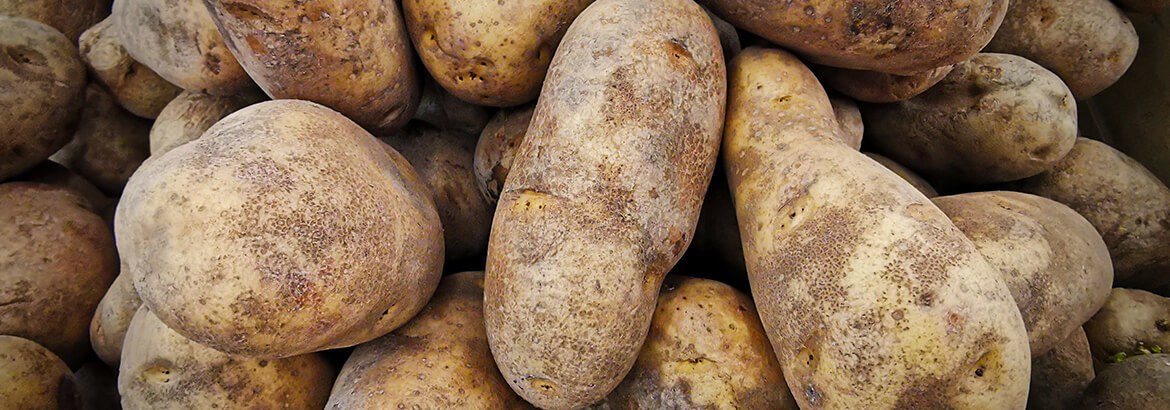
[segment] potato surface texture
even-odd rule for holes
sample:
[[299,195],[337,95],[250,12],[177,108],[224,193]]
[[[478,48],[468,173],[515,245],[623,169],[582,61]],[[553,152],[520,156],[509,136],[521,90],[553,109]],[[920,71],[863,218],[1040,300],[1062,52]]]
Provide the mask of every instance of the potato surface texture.
[[1101,371],[1086,390],[1081,409],[1163,409],[1170,408],[1170,384],[1165,382],[1170,379],[1170,354],[1151,354],[1128,359],[1116,364],[1110,365]]
[[376,338],[403,324],[421,308],[438,283],[443,258],[442,229],[428,192],[406,160],[345,117],[316,103],[293,100],[279,100],[253,105],[221,120],[199,139],[147,161],[131,179],[122,195],[115,222],[120,255],[128,266],[141,298],[162,321],[190,339],[225,352],[255,357],[283,357],[357,344]]
[[151,155],[160,155],[177,147],[199,138],[214,124],[228,115],[249,105],[262,101],[263,93],[247,91],[231,96],[215,96],[197,92],[183,91],[166,105],[159,114],[152,126],[149,135]]
[[120,362],[123,344],[129,324],[142,302],[133,286],[132,276],[127,270],[124,263],[122,271],[110,286],[99,303],[90,324],[90,340],[93,350],[102,361],[116,369]]
[[83,109],[80,121],[72,141],[49,158],[64,165],[90,180],[105,193],[117,196],[133,173],[149,155],[149,137],[151,122],[132,114],[121,107],[107,89],[95,83],[90,83],[86,91],[86,105]]
[[58,404],[59,388],[68,383],[71,376],[70,368],[49,350],[32,341],[14,336],[0,335],[0,401],[0,408],[15,410],[49,410],[62,408]]
[[494,205],[498,200],[519,148],[524,139],[535,109],[533,105],[501,109],[485,126],[477,143],[474,161],[475,174],[481,190],[486,198]]
[[128,54],[118,38],[114,26],[113,18],[106,18],[83,32],[79,42],[79,53],[96,79],[108,88],[123,108],[140,117],[154,119],[165,106],[183,90],[168,82],[148,67],[135,60]]
[[924,179],[913,171],[886,157],[873,153],[865,153],[865,155],[882,165],[912,185],[916,189],[923,193],[926,197],[931,198],[938,196],[938,192]]
[[509,385],[523,397],[540,408],[577,408],[596,402],[610,392],[632,367],[649,326],[660,284],[692,239],[702,200],[714,169],[725,102],[725,65],[717,33],[703,10],[689,0],[600,0],[585,10],[568,30],[552,62],[531,123],[503,189],[490,235],[485,284],[485,322],[494,357]]
[[840,142],[826,124],[833,113],[822,108],[828,98],[813,74],[795,57],[781,50],[748,48],[730,64],[728,112],[723,147],[755,302],[792,392],[801,408],[1019,408],[1025,405],[1029,372],[1029,350],[1025,326],[1001,275],[951,221],[922,194],[892,172]]
[[828,86],[859,101],[878,103],[886,103],[902,101],[912,98],[924,92],[945,78],[953,68],[952,64],[919,73],[905,76],[871,71],[853,70],[824,66],[816,67],[817,76]]
[[1170,350],[1170,299],[1139,289],[1114,288],[1107,302],[1084,326],[1095,361],[1099,363],[1109,362],[1117,354],[1133,355],[1140,347]]

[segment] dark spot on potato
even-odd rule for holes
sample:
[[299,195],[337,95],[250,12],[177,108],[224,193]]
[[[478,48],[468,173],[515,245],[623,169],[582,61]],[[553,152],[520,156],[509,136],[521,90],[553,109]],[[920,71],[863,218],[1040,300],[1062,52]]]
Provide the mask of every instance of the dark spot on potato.
[[1163,319],[1160,319],[1155,322],[1155,326],[1158,330],[1163,332],[1170,331],[1170,324],[1168,324],[1167,320]]

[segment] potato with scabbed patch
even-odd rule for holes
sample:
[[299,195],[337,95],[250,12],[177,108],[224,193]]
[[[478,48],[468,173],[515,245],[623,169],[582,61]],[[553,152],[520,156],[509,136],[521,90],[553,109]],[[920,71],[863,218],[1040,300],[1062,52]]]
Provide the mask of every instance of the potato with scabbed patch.
[[1102,370],[1087,388],[1080,409],[1163,409],[1170,408],[1170,383],[1165,382],[1170,379],[1170,354],[1150,354],[1127,359],[1119,363],[1111,365]]
[[132,276],[127,270],[124,262],[121,271],[100,301],[91,321],[89,330],[90,340],[93,350],[101,360],[112,366],[117,367],[120,362],[125,334],[131,320],[142,303],[133,285]]
[[46,24],[62,32],[72,42],[76,42],[78,38],[84,31],[110,14],[111,0],[0,0],[0,15],[5,15],[26,18]]
[[1072,410],[1078,408],[1084,391],[1095,376],[1089,345],[1084,331],[1078,326],[1071,334],[1045,354],[1033,357],[1028,405],[1028,409],[1063,409]]
[[226,116],[247,106],[265,100],[263,94],[258,91],[247,91],[231,96],[215,96],[203,93],[184,91],[166,105],[159,114],[152,127],[149,135],[151,155],[158,156],[177,147],[199,138],[207,129]]
[[123,108],[137,116],[151,119],[156,118],[165,105],[181,92],[180,88],[168,82],[149,68],[133,59],[121,44],[115,32],[113,18],[107,18],[82,33],[79,44],[80,56],[91,72],[102,84],[108,88]]
[[921,94],[945,78],[953,68],[953,64],[910,75],[898,75],[871,71],[853,70],[824,66],[814,67],[819,78],[828,86],[859,101],[874,103],[889,103],[907,100]]
[[59,389],[71,383],[71,373],[69,367],[51,351],[29,340],[14,336],[0,335],[0,407],[7,409],[37,410],[42,409],[58,409]]
[[929,198],[938,197],[938,192],[924,179],[909,169],[886,157],[873,153],[863,153],[896,174],[912,185],[916,189]]
[[735,204],[754,300],[795,399],[804,408],[1019,408],[1025,405],[1030,367],[1027,331],[1003,277],[960,230],[919,191],[887,169],[837,140],[835,129],[821,125],[833,121],[825,92],[810,70],[791,54],[777,49],[748,48],[730,63],[727,120],[722,151]]
[[283,357],[358,344],[376,338],[401,325],[421,309],[439,281],[443,258],[443,230],[428,191],[405,159],[344,116],[319,104],[296,100],[278,100],[253,105],[224,118],[198,139],[145,162],[129,181],[119,204],[115,221],[119,250],[142,300],[165,323],[192,340],[224,352],[259,358]]
[[92,83],[87,87],[86,105],[82,112],[81,119],[72,141],[49,158],[68,167],[94,183],[107,194],[117,196],[133,173],[149,155],[149,137],[151,123],[126,111],[118,105],[108,91],[99,85]]
[[928,177],[953,178],[972,183],[1006,182],[1032,176],[1051,168],[1071,150],[1077,135],[1076,103],[1071,93],[1056,75],[1021,57],[1003,54],[982,53],[966,62],[958,64],[941,82],[915,98],[891,104],[867,104],[861,106],[868,138],[880,153]]
[[1155,348],[1170,351],[1170,299],[1148,292],[1136,289],[1114,288],[1108,300],[1096,314],[1084,326],[1095,361],[1099,363],[1108,363],[1135,353],[1142,348],[1150,349]]
[[484,128],[477,143],[474,161],[474,171],[481,191],[493,206],[497,202],[512,166],[517,151],[524,139],[534,112],[535,105],[527,105],[518,107],[501,109],[488,123]]
[[123,407],[129,409],[182,409],[237,408],[244,406],[255,408],[284,408],[319,409],[324,407],[336,372],[318,353],[278,359],[254,359],[226,354],[186,338],[165,325],[144,305],[135,314],[128,328],[117,383]]
[[846,97],[830,95],[829,100],[835,115],[835,117],[841,129],[844,142],[851,147],[855,149],[860,149],[864,133],[864,127],[861,115],[857,104],[853,101]]

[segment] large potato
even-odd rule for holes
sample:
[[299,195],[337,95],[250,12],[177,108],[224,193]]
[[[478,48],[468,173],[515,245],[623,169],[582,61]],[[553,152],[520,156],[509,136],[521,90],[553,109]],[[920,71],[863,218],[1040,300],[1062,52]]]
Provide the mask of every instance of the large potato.
[[1165,409],[1170,408],[1170,375],[1170,354],[1154,354],[1127,359],[1117,364],[1111,365],[1100,372],[1086,390],[1081,409]]
[[117,385],[125,409],[179,409],[244,408],[271,409],[280,408],[321,409],[326,401],[335,375],[334,369],[318,353],[279,359],[254,359],[226,354],[187,339],[164,324],[144,305],[135,314],[128,328]]
[[873,153],[866,153],[864,154],[905,180],[927,197],[932,198],[938,196],[938,192],[932,187],[930,183],[909,169],[886,157]]
[[82,33],[79,45],[80,56],[96,79],[108,88],[123,108],[138,116],[151,119],[156,118],[165,105],[180,93],[181,89],[165,80],[149,68],[133,59],[121,44],[114,29],[113,18],[107,18]]
[[69,386],[71,374],[69,367],[49,350],[32,341],[14,336],[0,335],[0,408],[16,410],[50,410],[68,407],[59,406],[59,388]]
[[984,53],[956,66],[942,81],[917,97],[897,103],[863,105],[862,110],[869,140],[886,156],[929,177],[950,177],[973,183],[1005,182],[1035,175],[1050,168],[1072,148],[1077,135],[1076,103],[1068,89],[1056,75],[1021,57],[1003,54]]
[[792,55],[780,50],[747,48],[730,64],[728,110],[723,149],[755,302],[790,388],[801,408],[1019,408],[1025,405],[1029,372],[1029,350],[1026,329],[1003,278],[961,231],[920,192],[881,165],[835,139],[832,130],[817,125],[831,120],[832,113],[812,109],[828,99],[811,71]]
[[246,91],[232,96],[215,96],[203,93],[184,91],[167,104],[159,114],[152,127],[149,135],[151,155],[158,156],[177,147],[199,138],[209,128],[224,117],[249,105],[262,101],[264,97],[262,93]]
[[257,104],[230,115],[208,130],[202,138],[147,161],[129,181],[119,204],[115,224],[120,255],[126,263],[141,299],[162,321],[190,339],[227,353],[266,358],[289,356],[362,343],[394,330],[421,309],[437,284],[443,260],[443,231],[429,193],[405,159],[345,117],[313,102],[280,100]]
[[0,181],[4,181],[44,160],[67,143],[74,130],[84,100],[85,70],[78,56],[76,47],[63,35],[51,27],[28,19],[0,15],[0,47],[4,54],[0,56],[4,63],[0,65],[0,126]]
[[117,367],[121,360],[122,347],[129,324],[142,302],[133,285],[133,281],[123,262],[121,272],[103,296],[91,321],[89,329],[90,340],[93,350],[101,360],[112,366]]
[[424,64],[434,78],[447,90],[459,98],[475,104],[495,106],[512,106],[532,100],[539,92],[555,50],[569,25],[592,0],[574,0],[562,1],[546,0],[524,1],[470,0],[404,0],[402,4],[410,36]]
[[907,100],[921,94],[945,78],[953,69],[953,65],[948,65],[911,75],[899,75],[870,71],[854,70],[823,66],[816,67],[818,77],[828,86],[857,100],[874,103],[887,103]]
[[1160,348],[1170,352],[1170,299],[1141,290],[1120,288],[1115,288],[1107,301],[1091,320],[1085,323],[1084,328],[1088,338],[1095,361],[1105,363],[1136,353],[1142,348]]
[[86,105],[82,112],[81,119],[72,141],[50,158],[68,167],[94,183],[107,194],[117,196],[133,173],[150,154],[149,137],[151,122],[131,114],[118,105],[108,91],[99,85],[91,83],[86,90]]
[[89,352],[88,325],[95,308],[118,271],[113,236],[100,216],[94,213],[89,202],[68,189],[33,183],[15,182],[0,185],[0,333],[30,339],[50,349],[69,363],[78,364]]
[[1031,409],[1073,410],[1078,408],[1084,391],[1095,376],[1089,345],[1084,331],[1078,327],[1066,338],[1045,354],[1033,357],[1028,406]]
[[629,372],[648,329],[661,281],[691,242],[702,201],[715,165],[725,102],[725,65],[716,31],[703,9],[688,0],[600,0],[583,11],[564,36],[551,66],[529,128],[502,191],[489,240],[485,285],[485,322],[494,357],[511,388],[540,408],[569,408],[585,406],[603,398]]
[[527,105],[518,107],[501,109],[484,127],[477,143],[474,160],[474,171],[481,191],[491,204],[495,204],[498,200],[514,161],[516,153],[523,141],[532,118],[535,106]]
[[38,21],[50,26],[63,33],[72,42],[76,42],[80,35],[88,28],[109,15],[112,0],[0,0],[0,15],[16,16]]
[[396,129],[404,125],[414,114],[419,99],[419,85],[406,28],[395,2],[380,0],[321,0],[310,2],[299,0],[205,0],[216,24],[227,40],[227,45],[259,86],[270,96],[277,99],[299,99],[317,102],[338,111],[367,129],[376,130]]

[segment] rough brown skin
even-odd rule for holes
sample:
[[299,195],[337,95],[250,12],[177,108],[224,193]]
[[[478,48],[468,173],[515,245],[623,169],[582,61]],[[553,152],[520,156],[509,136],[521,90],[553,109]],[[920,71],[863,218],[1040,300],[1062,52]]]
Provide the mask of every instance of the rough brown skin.
[[528,102],[536,97],[559,42],[572,21],[592,0],[570,0],[566,1],[544,0],[515,1],[493,0],[404,0],[402,4],[407,26],[416,49],[429,72],[444,88],[457,97],[474,104],[493,106],[511,106]]
[[158,156],[177,147],[199,138],[207,129],[226,116],[247,106],[264,100],[265,96],[258,91],[247,91],[233,96],[219,97],[201,93],[184,91],[172,100],[159,114],[152,127],[149,135],[151,155]]
[[413,408],[441,409],[460,408],[501,409],[531,408],[508,387],[491,356],[483,324],[483,272],[464,272],[444,277],[428,305],[409,323],[389,334],[360,346],[351,354],[335,384],[327,408],[338,409],[376,409]]
[[1081,409],[1161,409],[1170,408],[1170,384],[1165,382],[1170,379],[1170,354],[1153,354],[1131,358],[1116,364],[1110,365],[1100,372],[1086,390]]
[[77,39],[84,31],[110,14],[112,0],[0,0],[0,15],[21,17],[41,22],[54,28],[66,35],[71,42],[76,43]]
[[169,328],[144,306],[136,313],[128,329],[118,379],[118,387],[124,408],[134,409],[179,408],[201,409],[220,408],[238,408],[244,405],[253,408],[277,408],[320,409],[325,405],[336,371],[318,353],[279,359],[254,359],[227,354],[196,343]]
[[783,375],[755,309],[750,299],[730,286],[715,281],[671,275],[664,282],[650,330],[633,369],[605,400],[611,409],[701,408],[784,409],[797,409],[796,404],[784,381]]
[[283,357],[362,343],[392,331],[420,310],[438,283],[443,259],[443,230],[428,191],[406,160],[342,115],[314,103],[296,100],[278,100],[253,105],[224,118],[197,140],[146,161],[129,181],[119,204],[115,221],[120,255],[127,265],[143,302],[169,326],[197,342],[225,352],[260,358]]
[[105,193],[115,197],[121,192],[127,180],[150,154],[149,137],[151,122],[131,114],[118,105],[111,94],[99,85],[91,83],[86,90],[86,105],[83,109],[80,122],[71,142],[49,158],[68,167],[94,183]]
[[420,85],[415,70],[412,52],[404,23],[395,2],[382,0],[321,0],[310,2],[299,0],[203,0],[233,53],[248,73],[267,94],[275,99],[297,99],[313,101],[334,109],[371,131],[396,129],[405,125],[413,115],[418,103]]
[[1016,184],[1015,189],[1047,197],[1071,207],[1093,224],[1108,245],[1113,261],[1116,283],[1120,286],[1152,288],[1170,283],[1170,219],[1170,189],[1133,159],[1102,143],[1079,137],[1070,153],[1049,171]]
[[119,41],[131,57],[151,69],[167,81],[188,91],[201,92],[217,95],[233,95],[253,85],[252,81],[228,48],[201,0],[115,0],[113,7],[113,28]]
[[866,104],[861,107],[866,126],[867,137],[882,154],[929,177],[953,178],[972,183],[1005,182],[1033,176],[1054,166],[1073,147],[1077,134],[1076,103],[1071,93],[1056,75],[1021,57],[1003,54],[981,53],[969,61],[959,64],[940,82],[916,98],[892,104]]
[[1147,348],[1159,347],[1164,350],[1170,350],[1170,299],[1137,289],[1114,288],[1108,300],[1090,321],[1085,323],[1084,328],[1090,344],[1094,359],[1098,364],[1107,363],[1114,354],[1121,352],[1131,354],[1136,352],[1140,342]]
[[1155,13],[1170,8],[1170,1],[1166,0],[1115,0],[1114,2],[1116,3],[1126,10],[1143,13]]
[[414,115],[413,119],[424,122],[436,128],[472,135],[479,135],[493,115],[488,108],[472,104],[459,99],[445,90],[429,75],[426,75],[418,108]]
[[106,18],[82,33],[79,43],[80,58],[84,61],[96,80],[108,88],[123,108],[137,116],[150,119],[156,118],[165,105],[181,92],[180,88],[166,81],[148,67],[134,60],[120,43],[113,28],[113,18]]
[[1078,327],[1067,337],[1048,352],[1032,358],[1032,369],[1028,405],[1028,409],[1047,410],[1073,410],[1078,408],[1084,391],[1095,376],[1089,345],[1083,330]]
[[15,182],[0,185],[0,333],[29,339],[47,347],[68,362],[78,365],[89,352],[88,333],[89,320],[102,295],[117,274],[117,263],[113,237],[102,218],[90,210],[91,205],[82,197],[67,189],[36,183]]
[[783,2],[771,0],[699,0],[715,13],[738,27],[805,56],[814,63],[852,69],[911,75],[938,67],[962,62],[977,53],[991,39],[1002,20],[1008,5],[1007,0],[907,0],[895,2],[884,0],[810,0],[798,2]]
[[863,120],[858,107],[856,103],[847,97],[830,95],[829,100],[835,117],[842,132],[843,141],[849,146],[855,150],[860,149],[864,133],[864,127]]
[[133,285],[131,276],[123,262],[122,270],[102,298],[93,316],[89,329],[90,342],[94,351],[101,360],[113,367],[117,367],[121,359],[122,348],[126,332],[132,318],[142,303]]
[[1138,49],[1138,36],[1133,25],[1123,12],[1109,0],[1030,0],[1011,2],[1002,26],[984,51],[1018,55],[1040,64],[1061,77],[1078,100],[1087,99],[1117,81],[1132,63]]
[[690,243],[716,159],[725,101],[725,65],[717,34],[705,12],[693,2],[681,0],[600,0],[583,11],[566,33],[551,64],[536,110],[500,197],[489,241],[485,286],[485,322],[493,354],[506,380],[525,400],[544,408],[578,408],[601,400],[630,370],[648,329],[661,281]]
[[778,49],[752,48],[744,50],[730,65],[728,108],[723,153],[735,203],[754,299],[789,386],[801,408],[1019,408],[1025,405],[1029,372],[1029,348],[1024,323],[1000,274],[965,236],[926,197],[896,175],[837,140],[831,130],[820,125],[832,121],[832,113],[811,109],[827,98],[817,79],[796,57]]
[[5,107],[0,113],[0,181],[7,180],[44,160],[67,143],[75,128],[84,99],[85,69],[78,57],[76,47],[62,34],[51,27],[32,20],[0,15],[0,107]]
[[870,71],[845,69],[826,66],[819,66],[815,67],[818,77],[828,86],[859,101],[874,103],[889,103],[907,100],[921,94],[945,78],[953,70],[953,65],[946,65],[915,74],[909,75],[899,75]]
[[3,400],[3,408],[8,409],[49,410],[58,409],[58,389],[71,383],[71,373],[69,367],[49,350],[32,341],[14,336],[0,335],[0,396]]
[[1028,333],[1032,356],[1037,357],[1049,351],[1093,316],[1109,297],[1113,281],[1113,271],[1107,247],[1092,225],[1073,210],[1059,203],[1042,197],[1018,192],[992,191],[937,197],[932,200],[972,241],[989,262],[1001,272],[1022,315]]
[[475,150],[474,165],[474,172],[481,191],[490,203],[494,205],[498,200],[514,161],[516,153],[524,139],[535,109],[535,104],[517,107],[501,109],[488,123],[482,131]]
[[873,153],[864,153],[864,154],[899,176],[927,197],[932,198],[938,196],[938,192],[925,180],[911,170],[886,157]]

